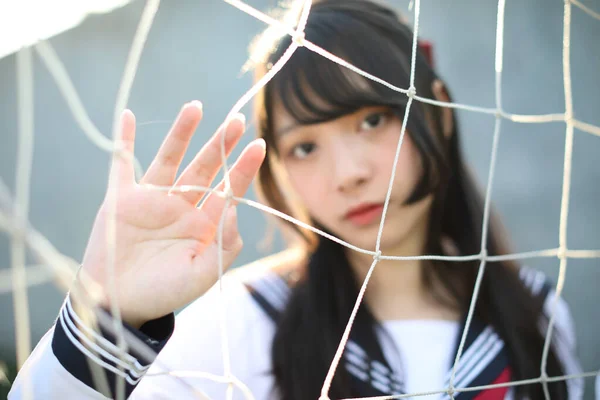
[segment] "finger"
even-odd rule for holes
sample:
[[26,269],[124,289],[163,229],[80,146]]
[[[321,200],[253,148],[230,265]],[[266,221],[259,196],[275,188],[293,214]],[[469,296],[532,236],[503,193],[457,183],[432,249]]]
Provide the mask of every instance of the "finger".
[[[256,139],[247,146],[231,169],[229,174],[231,187],[234,196],[241,197],[247,190],[265,158],[266,150],[266,146],[263,139]],[[207,198],[200,208],[204,212],[214,225],[218,224],[219,219],[225,205],[226,200],[217,194],[211,193]],[[216,189],[220,191],[224,190],[226,181],[222,181]]]
[[171,129],[165,138],[157,154],[145,175],[142,179],[142,183],[157,185],[171,185],[175,178],[180,164],[188,147],[190,140],[202,117],[202,104],[198,101],[193,101],[183,106]]
[[203,291],[214,284],[218,277],[219,252],[222,252],[222,261],[223,273],[225,273],[235,260],[243,248],[243,241],[237,228],[236,206],[230,206],[225,210],[223,236],[221,246],[219,246],[218,236],[215,235],[214,240],[205,248],[201,251],[201,256],[194,259],[194,270],[202,281],[210,283],[203,285]]
[[136,129],[136,122],[134,114],[129,110],[124,110],[121,115],[120,122],[119,131],[115,139],[115,143],[117,150],[113,152],[109,178],[109,186],[114,187],[131,184],[135,183],[135,175],[133,163],[134,146]]
[[[196,186],[209,187],[217,174],[222,164],[222,140],[224,134],[225,148],[225,155],[229,155],[240,139],[244,131],[245,117],[241,114],[237,114],[208,141],[176,181],[175,186],[193,185]],[[182,197],[195,206],[200,201],[205,193],[198,191],[181,192]]]
[[[237,226],[237,206],[232,204],[228,206],[225,212],[223,224],[223,229],[222,240],[221,244],[224,251],[236,251],[240,249],[241,245],[241,238]],[[219,243],[218,233],[214,239],[217,244]]]

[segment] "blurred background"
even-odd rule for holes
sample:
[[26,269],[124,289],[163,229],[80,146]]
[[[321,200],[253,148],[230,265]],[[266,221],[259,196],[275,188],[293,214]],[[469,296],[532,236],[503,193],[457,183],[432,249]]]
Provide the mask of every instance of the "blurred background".
[[[205,116],[184,163],[188,162],[206,139],[213,133],[238,98],[251,86],[251,75],[241,73],[250,40],[266,25],[221,1],[170,0],[161,5],[146,44],[128,105],[136,114],[139,124],[135,153],[146,169],[182,103],[196,98],[204,102]],[[30,221],[60,252],[80,261],[96,211],[103,198],[107,178],[109,155],[92,144],[77,125],[51,76],[35,56],[35,145],[31,184]],[[494,207],[502,214],[516,252],[558,248],[565,131],[565,123],[519,124],[503,120],[493,192]],[[522,114],[563,113],[565,108],[562,69],[563,1],[554,0],[507,1],[504,40],[503,106],[506,112]],[[446,80],[456,102],[494,108],[494,58],[497,3],[492,1],[462,0],[450,2],[422,1],[419,36],[432,41],[437,72]],[[145,2],[135,1],[108,14],[90,16],[80,26],[49,39],[68,71],[93,123],[108,137],[115,99],[130,45]],[[575,130],[571,195],[568,224],[568,248],[573,249],[600,249],[600,137]],[[571,34],[571,63],[575,118],[600,126],[600,21],[573,6]],[[596,259],[569,259],[564,294],[571,307],[577,329],[578,351],[585,371],[600,370],[600,317],[599,302],[600,261]],[[16,61],[14,54],[0,58],[0,176],[14,194],[17,144]],[[465,153],[483,186],[487,183],[494,121],[494,116],[458,111]],[[66,291],[47,281],[28,289],[33,343],[37,342],[54,321]],[[240,229],[246,245],[235,266],[282,249],[278,239],[269,249],[258,246],[266,230],[266,217],[254,208],[242,206],[239,211]],[[15,352],[12,294],[0,291],[0,360],[10,368],[9,379],[14,376]],[[556,282],[559,264],[558,258],[526,259],[525,264],[543,270]],[[10,266],[10,236],[0,232],[0,274]],[[275,0],[247,0],[248,4],[265,11],[276,5]],[[389,0],[412,21],[408,0]],[[586,399],[593,399],[593,378],[587,378]],[[599,0],[584,0],[586,5],[600,12]],[[242,142],[246,143],[255,135],[252,124]],[[248,105],[243,111],[249,116],[251,109]],[[2,384],[0,395],[8,387]]]

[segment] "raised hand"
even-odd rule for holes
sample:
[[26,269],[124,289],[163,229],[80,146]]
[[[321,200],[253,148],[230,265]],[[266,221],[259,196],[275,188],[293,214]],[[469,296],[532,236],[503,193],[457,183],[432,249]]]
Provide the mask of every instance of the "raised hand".
[[[212,137],[177,178],[177,173],[192,136],[202,117],[202,105],[198,102],[191,102],[184,106],[139,185],[135,180],[132,158],[117,155],[113,157],[107,194],[96,218],[83,260],[83,270],[107,292],[108,286],[107,274],[110,248],[107,243],[107,234],[110,230],[108,216],[114,204],[116,210],[114,251],[115,279],[117,298],[123,320],[135,326],[167,314],[201,296],[215,283],[218,276],[218,263],[217,230],[222,213],[226,213],[223,235],[223,260],[225,268],[229,267],[243,246],[237,228],[235,204],[224,210],[226,200],[211,193],[198,208],[203,192],[155,190],[146,185],[171,186],[191,185],[209,187],[221,166],[221,135],[225,135],[225,150],[228,155],[239,140],[244,130],[244,118],[240,115],[235,117]],[[248,188],[265,157],[265,143],[261,138],[248,144],[230,170],[231,188],[235,196],[242,196]],[[135,118],[131,111],[124,111],[121,121],[121,141],[124,149],[133,154],[135,135]],[[102,299],[102,305],[109,306],[109,298],[105,295]]]

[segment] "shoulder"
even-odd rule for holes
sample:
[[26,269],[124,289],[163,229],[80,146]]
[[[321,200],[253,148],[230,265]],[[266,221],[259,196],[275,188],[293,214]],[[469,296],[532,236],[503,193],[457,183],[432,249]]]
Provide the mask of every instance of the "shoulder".
[[546,298],[549,296],[555,285],[549,277],[543,271],[526,266],[521,266],[518,270],[520,279],[525,287],[530,290],[531,294],[535,296],[539,296]]
[[[191,303],[177,314],[173,335],[160,354],[152,368],[153,373],[163,374],[165,370],[197,371],[218,376],[229,366],[233,375],[248,385],[249,389],[259,397],[264,398],[271,384],[270,375],[266,373],[271,370],[270,348],[277,326],[252,295],[252,283],[265,281],[294,267],[295,253],[288,250],[255,261],[249,264],[232,269],[206,293]],[[153,376],[152,384],[143,382],[140,386],[142,393],[149,393],[149,397],[155,398],[157,390],[165,394],[165,398],[171,398],[178,392],[181,381],[197,387],[197,379],[181,377],[176,381],[166,376]],[[224,385],[209,380],[202,380],[201,389],[210,398],[225,398]]]
[[557,296],[556,287],[557,283],[552,280],[542,271],[525,266],[519,267],[519,276],[525,287],[530,290],[532,295],[540,298],[543,302],[543,310],[545,317],[549,319],[555,314],[555,328],[562,331],[562,335],[574,336],[574,325],[569,306],[567,302],[562,295]]
[[[165,367],[178,370],[199,370],[212,374],[222,374],[225,354],[229,353],[229,361],[234,375],[251,386],[262,385],[263,379],[256,375],[270,369],[270,346],[277,326],[252,295],[251,284],[269,279],[276,273],[282,273],[294,266],[293,260],[297,259],[294,251],[284,251],[231,270],[207,292],[177,313],[173,335],[159,356],[160,365],[153,366],[153,372],[163,371]],[[207,382],[203,389],[212,394],[211,398],[224,398],[222,390]],[[151,389],[148,385],[145,390],[155,390],[157,386],[171,387],[168,379],[156,379]]]
[[534,296],[538,296],[543,301],[543,317],[540,322],[540,329],[545,336],[551,319],[553,319],[552,335],[552,339],[557,349],[562,355],[563,361],[567,354],[575,355],[577,351],[575,323],[568,303],[562,295],[557,296],[556,283],[549,278],[546,274],[541,271],[526,267],[521,267],[519,273],[524,284],[531,292]]
[[291,289],[295,284],[303,268],[306,264],[306,253],[298,248],[292,248],[257,261],[239,268],[232,272],[231,277],[245,287],[247,294],[253,299],[253,304],[259,308],[262,315],[266,315],[271,321],[277,321],[281,313],[286,306],[291,293]]
[[250,282],[259,277],[271,275],[277,275],[291,280],[295,279],[296,273],[306,264],[306,252],[299,247],[293,247],[257,260],[234,269],[228,273],[229,276],[241,282],[245,283]]
[[[529,267],[520,267],[519,274],[521,279],[526,287],[531,291],[534,296],[540,296],[543,302],[543,319],[540,323],[541,333],[546,336],[550,320],[553,318],[552,338],[552,342],[556,351],[565,369],[565,373],[574,374],[582,371],[578,358],[578,353],[575,324],[569,304],[562,295],[557,296],[556,285],[558,284],[552,280],[543,272]],[[582,383],[575,380],[569,380],[570,393],[579,393],[580,387]],[[573,398],[579,398],[579,395],[574,395]]]
[[556,287],[557,283],[548,277],[544,272],[525,266],[519,268],[519,275],[525,287],[531,291],[532,295],[540,297],[543,302],[543,313],[549,320],[554,313],[556,328],[563,331],[561,334],[566,335],[574,340],[574,324],[569,306],[563,295],[557,296]]
[[304,254],[300,249],[288,249],[281,252],[276,253],[231,270],[223,276],[221,281],[216,283],[208,292],[190,304],[176,316],[178,325],[203,325],[217,323],[220,317],[217,311],[225,307],[232,324],[236,325],[249,320],[263,319],[264,317],[261,306],[253,295],[254,291],[261,289],[266,295],[286,291],[288,287],[288,283],[295,278],[295,274],[302,265]]

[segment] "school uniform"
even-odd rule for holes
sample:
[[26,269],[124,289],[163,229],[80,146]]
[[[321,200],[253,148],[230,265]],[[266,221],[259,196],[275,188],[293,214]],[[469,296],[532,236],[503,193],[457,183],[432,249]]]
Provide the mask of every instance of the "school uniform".
[[[9,400],[22,399],[27,386],[35,399],[105,399],[113,393],[118,376],[123,379],[128,399],[192,399],[197,398],[226,399],[228,384],[209,380],[207,374],[222,376],[224,372],[223,346],[226,339],[232,375],[258,400],[277,400],[271,369],[271,345],[275,332],[275,323],[285,305],[291,290],[283,277],[271,271],[265,271],[250,278],[240,278],[235,274],[223,278],[223,297],[218,284],[176,316],[172,314],[146,324],[139,329],[124,325],[125,333],[150,347],[158,357],[130,349],[125,354],[117,347],[114,328],[104,323],[98,333],[87,326],[75,312],[67,295],[55,324],[42,338],[20,372],[9,394]],[[404,393],[421,393],[446,390],[465,321],[382,321],[377,331],[379,347],[362,340],[359,329],[353,329],[338,368],[346,368],[356,391],[362,396],[379,396]],[[471,323],[455,376],[454,387],[461,388],[507,383],[511,381],[511,370],[504,342],[493,329],[474,318]],[[574,328],[568,307],[561,299],[557,305],[554,329],[554,348],[567,374],[580,373],[581,368],[577,359]],[[549,314],[553,303],[554,291],[542,272],[521,268],[521,278],[534,294],[545,297],[545,312]],[[458,400],[512,399],[514,391],[507,386],[493,389],[455,392],[453,397]],[[583,395],[583,379],[567,380],[569,399],[581,399]],[[428,399],[451,399],[446,392],[418,397]],[[244,391],[234,386],[233,399],[244,399]],[[98,314],[106,319],[108,314],[99,309]],[[176,371],[177,376],[167,375],[167,371]],[[226,326],[223,336],[221,317]]]

